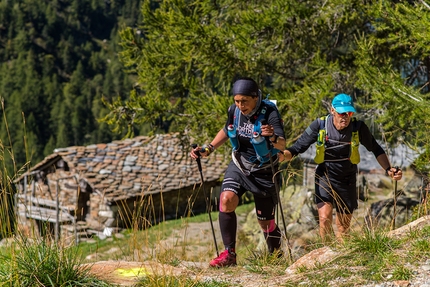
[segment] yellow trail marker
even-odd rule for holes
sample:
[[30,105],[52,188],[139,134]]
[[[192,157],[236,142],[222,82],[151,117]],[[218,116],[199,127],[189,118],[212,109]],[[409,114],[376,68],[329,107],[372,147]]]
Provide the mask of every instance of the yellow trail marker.
[[132,277],[145,276],[151,274],[145,268],[141,267],[134,267],[136,268],[132,268],[126,269],[120,268],[115,271],[117,273],[121,276],[126,277]]

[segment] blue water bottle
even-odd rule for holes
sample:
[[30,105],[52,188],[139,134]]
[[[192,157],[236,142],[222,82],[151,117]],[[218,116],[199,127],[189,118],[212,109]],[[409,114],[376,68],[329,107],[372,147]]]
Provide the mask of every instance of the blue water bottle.
[[254,131],[251,140],[251,142],[255,150],[257,155],[257,159],[262,163],[267,161],[269,159],[267,155],[269,154],[269,152],[266,141],[264,137],[260,135],[260,133],[256,131]]
[[228,125],[228,136],[230,140],[231,146],[232,144],[233,151],[235,151],[239,148],[239,144],[238,142],[236,129],[233,124],[229,124],[231,125]]

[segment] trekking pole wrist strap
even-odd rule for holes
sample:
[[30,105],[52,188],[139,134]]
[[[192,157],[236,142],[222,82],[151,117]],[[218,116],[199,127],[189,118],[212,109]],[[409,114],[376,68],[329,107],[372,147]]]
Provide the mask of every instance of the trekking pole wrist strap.
[[386,169],[385,168],[385,173],[388,177],[389,174],[387,173],[391,170],[391,166]]
[[207,154],[207,156],[211,154],[215,149],[215,148],[212,144],[208,144],[208,145],[204,147],[204,149]]
[[275,144],[278,143],[279,137],[278,135],[274,134],[268,139],[271,141],[271,142]]

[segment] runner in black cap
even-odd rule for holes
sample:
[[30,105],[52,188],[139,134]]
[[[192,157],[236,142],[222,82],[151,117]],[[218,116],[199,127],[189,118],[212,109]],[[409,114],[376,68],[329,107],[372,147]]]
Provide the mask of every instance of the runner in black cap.
[[[272,180],[273,176],[272,167],[270,163],[270,155],[277,171],[278,163],[277,150],[285,148],[285,137],[283,129],[283,124],[276,107],[263,100],[257,83],[252,78],[241,78],[234,83],[233,88],[234,103],[228,110],[228,119],[225,125],[208,145],[193,149],[190,154],[192,158],[198,158],[199,154],[203,156],[207,156],[230,139],[233,148],[232,159],[226,171],[222,185],[220,199],[219,223],[225,250],[217,257],[210,262],[211,267],[220,267],[236,265],[236,255],[235,251],[236,245],[237,218],[235,212],[239,199],[246,191],[250,191],[254,196],[257,219],[264,233],[269,252],[273,253],[281,248],[281,233],[275,222],[274,217],[277,198],[275,185]],[[273,147],[270,153],[266,153],[269,146]],[[271,141],[267,146],[266,138]]]

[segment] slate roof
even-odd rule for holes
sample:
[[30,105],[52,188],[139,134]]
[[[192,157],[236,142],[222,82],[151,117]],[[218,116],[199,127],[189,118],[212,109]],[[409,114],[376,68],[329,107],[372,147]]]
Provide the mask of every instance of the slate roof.
[[[85,180],[97,192],[103,194],[106,200],[111,201],[121,200],[140,195],[152,193],[165,192],[192,187],[200,184],[201,179],[196,161],[189,157],[189,148],[182,146],[179,134],[165,134],[152,137],[141,136],[130,139],[103,144],[97,144],[85,146],[73,146],[54,150],[54,153],[48,156],[32,168],[29,173],[47,168],[61,159],[68,165],[71,174],[76,174],[80,181]],[[201,159],[203,176],[206,182],[217,181],[222,177],[227,167],[227,163],[224,156],[215,152],[210,157]],[[20,182],[24,177],[23,175],[14,182]]]

